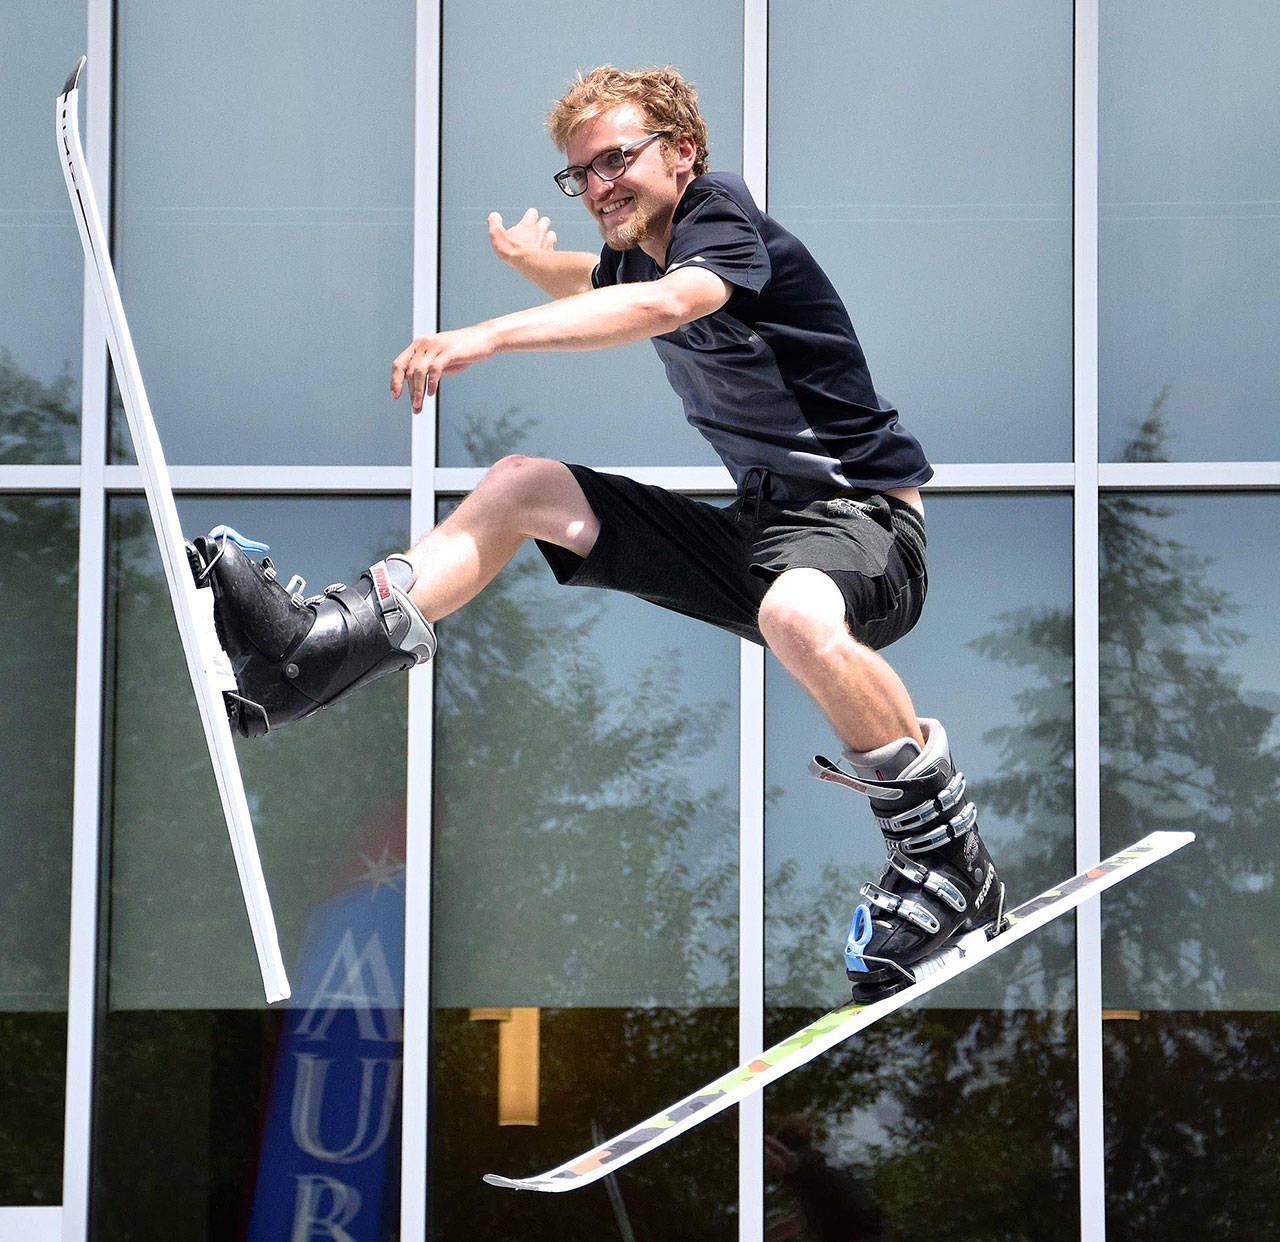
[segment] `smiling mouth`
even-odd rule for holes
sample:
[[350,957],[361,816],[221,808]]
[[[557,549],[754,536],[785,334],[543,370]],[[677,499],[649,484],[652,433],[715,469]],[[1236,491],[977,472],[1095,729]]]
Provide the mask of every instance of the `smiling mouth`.
[[627,197],[602,208],[600,213],[602,218],[607,218],[623,207],[633,202],[633,197]]

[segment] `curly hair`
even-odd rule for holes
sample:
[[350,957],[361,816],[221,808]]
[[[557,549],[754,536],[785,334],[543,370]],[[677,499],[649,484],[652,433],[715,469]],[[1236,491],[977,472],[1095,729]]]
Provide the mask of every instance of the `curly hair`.
[[626,71],[604,64],[583,75],[580,71],[570,88],[556,103],[546,118],[546,124],[558,148],[565,151],[573,133],[579,126],[622,104],[631,103],[640,109],[648,125],[667,134],[661,145],[670,150],[674,139],[691,138],[698,149],[692,171],[695,177],[705,173],[708,167],[708,148],[706,126],[699,110],[697,93],[693,85],[672,66]]

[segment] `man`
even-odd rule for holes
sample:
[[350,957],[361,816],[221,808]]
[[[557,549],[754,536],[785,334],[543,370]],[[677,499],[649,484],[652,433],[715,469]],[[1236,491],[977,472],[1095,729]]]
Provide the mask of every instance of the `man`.
[[415,340],[393,362],[390,393],[398,400],[407,385],[414,414],[448,376],[501,352],[598,349],[651,338],[692,423],[710,440],[733,476],[740,496],[729,510],[562,462],[515,456],[500,460],[453,513],[406,554],[375,564],[356,586],[336,586],[308,601],[279,587],[269,562],[259,567],[227,536],[195,541],[196,574],[213,578],[219,636],[233,659],[242,695],[231,709],[239,731],[251,735],[311,713],[375,678],[429,659],[437,645],[431,625],[481,592],[527,539],[534,538],[559,582],[622,590],[767,645],[819,704],[843,739],[856,779],[827,763],[818,773],[868,794],[890,852],[880,883],[865,885],[846,948],[848,974],[863,994],[903,985],[907,968],[964,931],[998,921],[1003,892],[938,721],[918,720],[905,686],[877,650],[906,633],[918,619],[926,588],[924,520],[919,488],[933,473],[919,445],[875,392],[856,335],[834,287],[798,240],[758,208],[740,177],[708,172],[706,132],[692,87],[671,69],[624,72],[605,66],[579,78],[547,118],[553,137],[569,161],[555,182],[590,211],[606,243],[601,255],[557,252],[549,220],[532,210],[509,230],[495,212],[488,223],[494,251],[554,299],[525,311]]

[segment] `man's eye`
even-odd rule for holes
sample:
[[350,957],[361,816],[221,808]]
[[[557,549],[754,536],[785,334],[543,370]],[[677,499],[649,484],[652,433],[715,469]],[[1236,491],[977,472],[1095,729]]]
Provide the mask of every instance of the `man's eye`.
[[595,162],[595,166],[606,176],[617,176],[625,170],[625,155],[619,148],[602,153]]

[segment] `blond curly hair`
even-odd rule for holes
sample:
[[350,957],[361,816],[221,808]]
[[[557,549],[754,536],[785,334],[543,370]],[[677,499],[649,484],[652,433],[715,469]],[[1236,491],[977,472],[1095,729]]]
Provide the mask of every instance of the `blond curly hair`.
[[699,110],[696,89],[672,66],[625,71],[604,64],[583,75],[580,71],[570,88],[555,104],[546,117],[546,124],[557,147],[564,152],[573,133],[579,126],[622,104],[631,103],[638,107],[651,129],[666,132],[662,145],[667,150],[673,149],[675,139],[690,137],[698,148],[692,173],[698,177],[708,169],[708,148],[706,126]]

